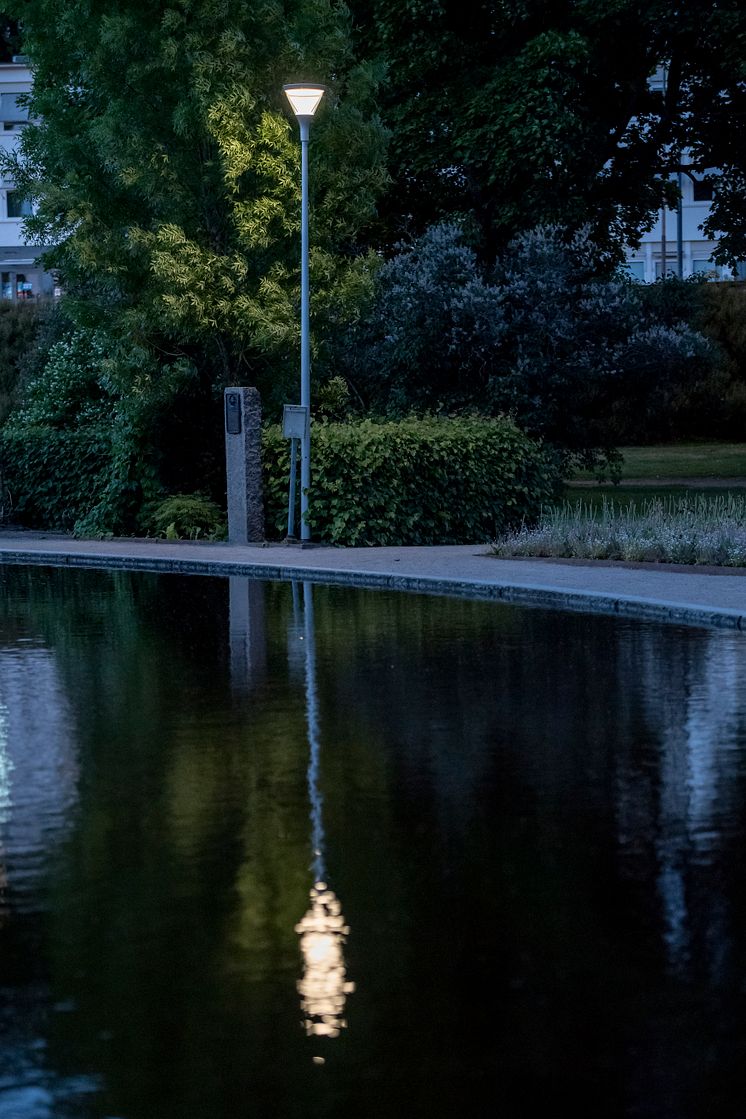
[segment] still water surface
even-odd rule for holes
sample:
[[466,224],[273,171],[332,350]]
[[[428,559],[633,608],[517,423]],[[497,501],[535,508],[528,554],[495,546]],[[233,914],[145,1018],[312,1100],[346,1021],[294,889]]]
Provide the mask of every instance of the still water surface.
[[0,1119],[244,1119],[529,1116],[570,1110],[575,1116],[742,1117],[746,1095],[746,863],[746,636],[442,598],[227,579],[3,568],[0,585]]

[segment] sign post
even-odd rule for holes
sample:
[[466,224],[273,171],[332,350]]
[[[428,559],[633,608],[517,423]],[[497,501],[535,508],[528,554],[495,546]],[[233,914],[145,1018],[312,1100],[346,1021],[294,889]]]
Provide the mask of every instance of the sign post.
[[290,440],[290,470],[287,537],[289,541],[295,539],[295,517],[297,462],[297,447],[299,443],[302,447],[309,434],[309,411],[307,407],[299,405],[284,405],[283,412],[283,436]]

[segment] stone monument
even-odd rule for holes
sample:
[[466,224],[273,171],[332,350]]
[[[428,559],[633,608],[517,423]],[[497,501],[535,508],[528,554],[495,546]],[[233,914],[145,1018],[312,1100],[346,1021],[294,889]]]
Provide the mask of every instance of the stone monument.
[[224,398],[228,523],[228,536],[230,544],[264,543],[263,485],[261,461],[261,404],[258,390],[250,387],[231,387],[225,389]]

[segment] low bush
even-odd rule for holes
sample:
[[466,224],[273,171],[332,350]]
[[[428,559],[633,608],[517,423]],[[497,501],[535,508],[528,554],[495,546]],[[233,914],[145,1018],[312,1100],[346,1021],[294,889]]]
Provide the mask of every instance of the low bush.
[[107,356],[102,338],[94,333],[70,330],[50,346],[45,360],[35,377],[25,387],[23,401],[10,416],[0,432],[0,471],[5,492],[10,496],[5,505],[14,519],[33,527],[70,530],[81,536],[97,536],[134,528],[134,514],[142,506],[144,470],[140,470],[133,451],[138,438],[130,418],[121,406],[121,396],[102,371]]
[[[196,412],[193,371],[185,361],[154,369],[134,355],[117,350],[102,332],[74,328],[64,321],[46,335],[48,344],[22,386],[21,400],[0,430],[0,470],[3,514],[30,526],[69,530],[80,536],[124,535],[148,531],[142,519],[167,492],[189,492],[203,485],[219,497],[224,481],[221,425],[219,404],[203,393],[199,398],[201,413]],[[135,381],[137,392],[124,388]],[[211,459],[205,463],[207,445]]]
[[226,517],[217,504],[201,493],[191,494],[173,494],[158,503],[142,517],[144,526],[149,535],[171,539],[223,539],[226,533]]
[[519,530],[506,532],[493,545],[494,554],[504,557],[520,556],[623,560],[630,562],[660,562],[730,566],[746,566],[746,497],[712,497],[702,494],[692,496],[653,500],[640,504],[619,505],[605,502],[599,507],[566,504],[560,509],[546,512],[535,527],[522,526]]
[[0,433],[0,470],[5,498],[5,516],[31,527],[71,530],[90,513],[96,498],[107,486],[112,470],[112,436],[107,424],[99,423],[75,430],[38,426],[32,429],[15,429],[8,425]]
[[677,329],[683,322],[708,342],[709,353],[695,346],[695,360],[679,366],[679,372],[665,359],[659,367],[645,369],[646,361],[632,365],[641,381],[622,415],[616,417],[619,442],[652,442],[677,438],[741,438],[746,424],[746,285],[739,282],[708,282],[699,274],[684,280],[671,276],[648,285],[637,285],[639,296],[650,321],[660,327]]
[[[314,537],[339,545],[444,544],[487,540],[505,529],[533,519],[557,493],[561,472],[558,459],[505,418],[409,419],[385,422],[316,423],[313,430],[313,484],[310,502],[310,521]],[[225,517],[216,504],[201,494],[176,494],[159,499],[157,478],[144,487],[142,469],[131,468],[131,439],[121,433],[122,420],[92,418],[78,428],[44,423],[7,424],[0,434],[0,468],[13,519],[31,526],[72,531],[80,537],[143,531],[173,538],[219,538],[224,532]],[[276,426],[263,431],[266,526],[269,538],[285,536],[287,520],[289,445]]]
[[[365,421],[343,424],[317,424],[313,431],[313,484],[309,502],[309,517],[314,537],[339,545],[424,545],[474,542],[493,538],[496,532],[535,518],[543,504],[552,499],[559,484],[559,464],[541,445],[521,432],[510,419],[430,418],[385,422]],[[287,519],[289,446],[278,427],[266,429],[263,444],[265,479],[265,510],[268,535],[284,536]]]

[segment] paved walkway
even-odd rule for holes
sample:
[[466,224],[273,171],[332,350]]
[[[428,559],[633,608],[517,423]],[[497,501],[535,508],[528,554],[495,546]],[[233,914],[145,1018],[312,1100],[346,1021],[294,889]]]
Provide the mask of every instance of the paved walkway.
[[746,570],[711,569],[707,572],[650,565],[588,564],[573,561],[513,560],[493,558],[485,545],[465,546],[364,548],[301,547],[280,545],[240,547],[222,543],[133,540],[89,541],[47,533],[0,531],[0,563],[64,565],[223,575],[249,575],[275,579],[299,579],[490,598],[567,609],[621,614],[664,621],[746,630]]

